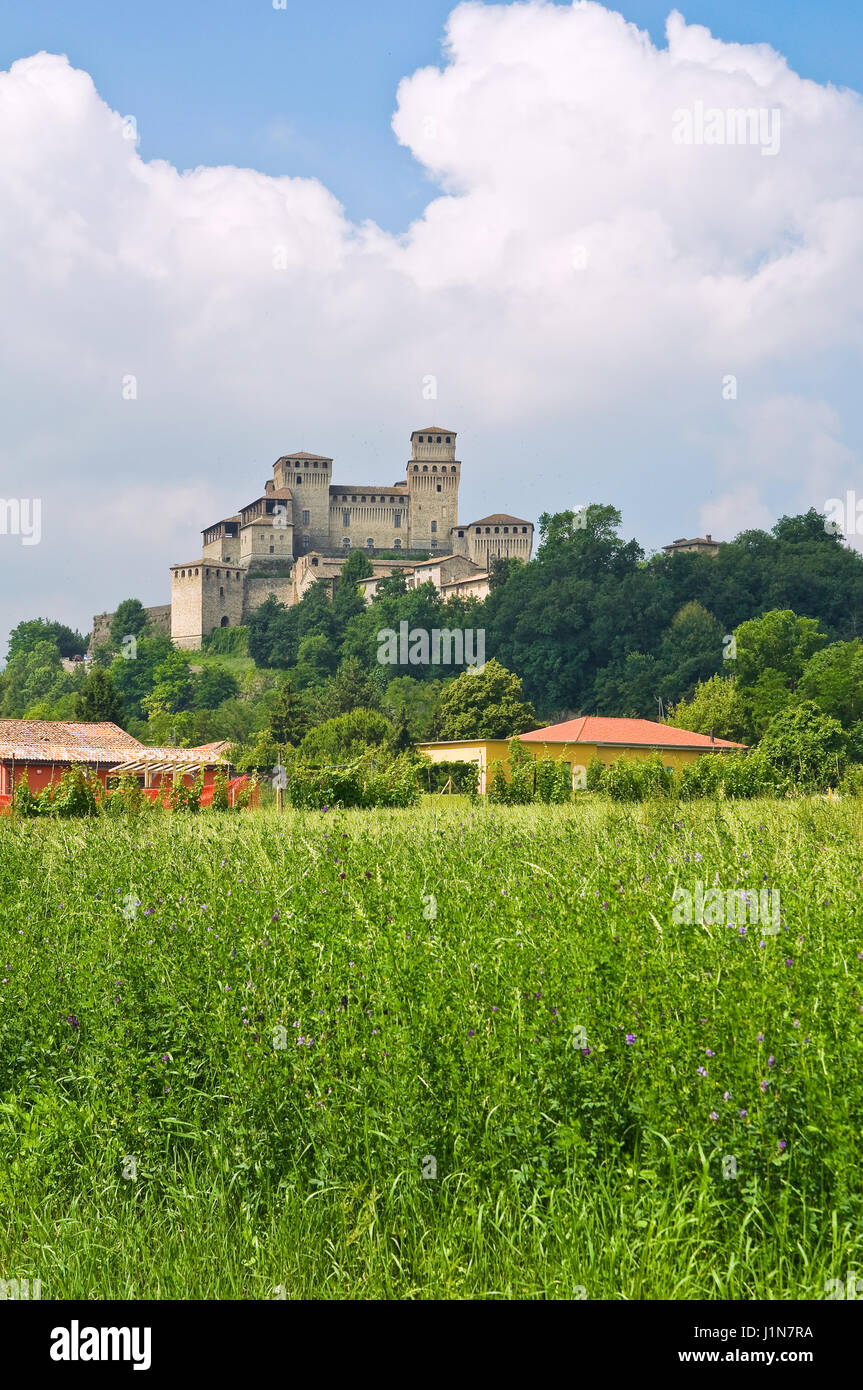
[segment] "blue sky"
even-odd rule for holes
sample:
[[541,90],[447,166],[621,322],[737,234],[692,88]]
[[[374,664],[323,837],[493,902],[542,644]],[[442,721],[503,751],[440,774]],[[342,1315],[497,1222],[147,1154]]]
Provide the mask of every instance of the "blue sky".
[[[404,474],[410,431],[435,421],[459,433],[461,521],[502,510],[525,518],[597,501],[620,508],[623,532],[649,549],[708,530],[721,539],[863,489],[859,387],[863,346],[863,8],[826,0],[746,5],[694,0],[666,25],[671,5],[632,0],[618,13],[598,6],[488,4],[454,12],[451,52],[441,50],[451,5],[443,0],[332,0],[274,10],[270,0],[85,0],[0,6],[0,498],[42,497],[43,537],[37,546],[0,536],[0,633],[37,612],[88,631],[91,617],[133,594],[149,605],[168,601],[168,565],[199,555],[201,529],[256,496],[278,455],[303,447],[334,457],[334,480],[389,483]],[[782,142],[768,159],[757,141],[676,142],[673,115],[695,105],[782,111]],[[134,116],[139,143],[124,138],[124,116]]]
[[[90,72],[103,99],[120,113],[136,115],[143,159],[165,158],[180,168],[233,163],[270,173],[319,177],[342,202],[351,221],[372,218],[388,230],[400,232],[422,211],[430,196],[429,180],[389,129],[398,81],[421,66],[441,63],[440,42],[452,3],[443,0],[288,0],[286,10],[273,10],[271,0],[165,0],[130,3],[119,0],[41,0],[37,3],[0,0],[0,68],[40,50],[67,54],[73,65]],[[863,5],[841,0],[800,0],[730,4],[720,0],[690,0],[677,5],[689,24],[705,24],[716,37],[739,43],[770,42],[802,76],[863,90]],[[654,0],[628,0],[615,8],[662,44],[666,16],[675,5]]]

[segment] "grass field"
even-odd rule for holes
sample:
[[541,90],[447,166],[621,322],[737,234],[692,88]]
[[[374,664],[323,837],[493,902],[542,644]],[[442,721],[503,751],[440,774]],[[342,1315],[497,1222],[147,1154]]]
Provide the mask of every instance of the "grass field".
[[[826,1280],[863,1272],[863,865],[861,812],[855,801],[725,804],[496,808],[437,802],[416,811],[182,816],[154,813],[136,822],[4,823],[0,834],[0,1277],[38,1279],[47,1298],[396,1298],[823,1299]],[[673,923],[672,892],[696,884],[781,889],[781,929]]]

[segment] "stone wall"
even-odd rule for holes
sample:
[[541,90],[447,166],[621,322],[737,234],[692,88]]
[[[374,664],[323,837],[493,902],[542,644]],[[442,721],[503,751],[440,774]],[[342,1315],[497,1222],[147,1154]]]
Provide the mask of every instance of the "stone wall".
[[[171,603],[149,607],[145,609],[149,624],[154,631],[162,632],[167,635],[171,635],[172,614]],[[111,624],[115,615],[112,611],[94,616],[92,622],[92,633],[88,650],[92,653],[96,647],[109,641]]]

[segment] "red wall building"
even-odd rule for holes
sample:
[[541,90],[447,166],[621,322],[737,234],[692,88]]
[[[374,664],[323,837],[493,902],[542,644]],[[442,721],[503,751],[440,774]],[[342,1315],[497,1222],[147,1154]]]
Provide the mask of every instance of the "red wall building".
[[70,721],[35,721],[0,719],[0,799],[10,798],[25,772],[31,792],[38,793],[48,784],[59,781],[67,770],[74,765],[86,767],[93,771],[102,783],[125,772],[137,777],[141,786],[157,789],[164,781],[169,787],[179,775],[187,785],[192,785],[202,770],[205,788],[212,786],[218,767],[229,772],[229,764],[220,756],[225,743],[217,743],[195,748],[161,748],[144,745],[111,722],[81,723]]

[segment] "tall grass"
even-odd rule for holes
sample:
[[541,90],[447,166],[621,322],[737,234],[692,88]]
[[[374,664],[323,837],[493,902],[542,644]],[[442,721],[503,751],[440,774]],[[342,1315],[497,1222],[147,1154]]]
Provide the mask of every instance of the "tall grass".
[[[475,808],[440,797],[416,810],[144,816],[135,822],[5,823],[0,845],[0,1278],[40,1278],[44,1298],[301,1298],[823,1298],[826,1279],[863,1271],[859,1150],[863,1125],[863,949],[861,815],[856,803],[779,803]],[[781,889],[781,932],[672,923],[672,893],[695,884]]]

